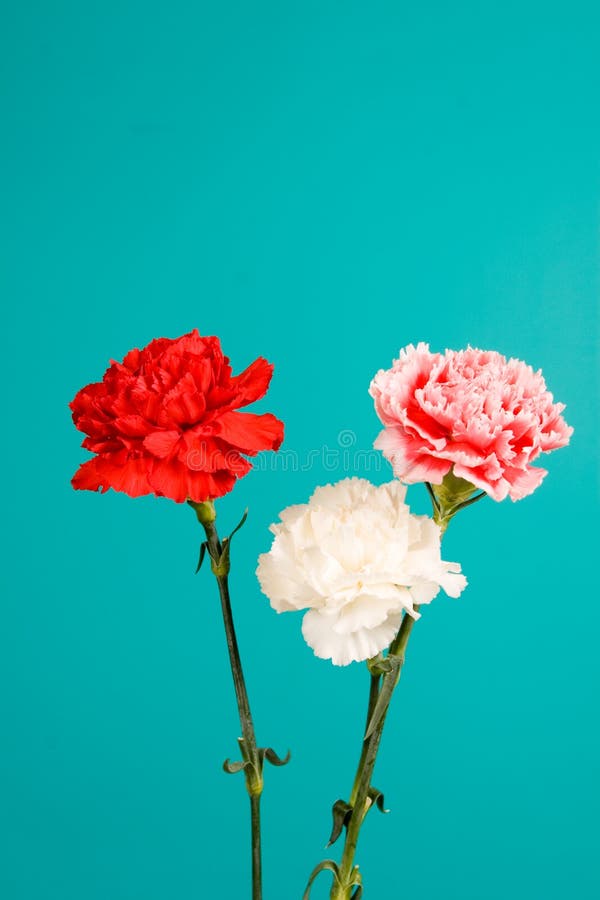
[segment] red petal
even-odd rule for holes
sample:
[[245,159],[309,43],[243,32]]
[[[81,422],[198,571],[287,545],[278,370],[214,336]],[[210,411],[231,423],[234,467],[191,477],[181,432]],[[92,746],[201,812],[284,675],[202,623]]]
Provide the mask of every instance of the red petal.
[[104,494],[108,489],[108,485],[104,486],[96,468],[97,460],[96,457],[83,463],[72,478],[71,483],[74,489],[79,490],[89,490],[96,491],[101,487]]
[[97,454],[115,453],[121,451],[124,445],[121,441],[113,437],[99,438],[88,436],[83,441],[81,446],[90,451]]
[[181,437],[181,433],[172,429],[167,431],[158,431],[147,435],[143,442],[145,448],[152,454],[160,458],[164,458],[168,456],[172,453]]
[[164,460],[155,460],[149,478],[153,491],[159,495],[167,497],[177,502],[183,502],[188,499],[200,502],[222,496],[232,489],[237,478],[233,473],[226,471],[211,473],[203,471],[192,471],[184,464],[175,459],[170,461]]
[[204,397],[198,390],[192,374],[188,372],[166,396],[159,419],[159,424],[195,425],[201,421],[206,409],[206,402]]
[[139,367],[141,354],[140,349],[134,348],[127,353],[123,360],[122,365],[126,368],[133,372],[137,371]]
[[229,383],[226,387],[218,385],[210,389],[206,396],[206,401],[207,411],[218,410],[224,407],[232,408],[237,405],[238,401],[237,395],[234,388]]
[[106,401],[107,394],[105,385],[101,383],[93,383],[81,389],[76,395],[69,405],[72,412],[73,421],[79,430],[86,431],[85,427],[82,427],[79,423],[82,418],[88,418],[106,420],[110,419],[101,407],[101,401]]
[[185,434],[180,448],[178,452],[178,459],[193,471],[215,472],[222,470],[229,471],[240,477],[246,474],[253,466],[236,450],[230,447],[226,443],[212,437],[190,431]]
[[81,415],[75,423],[78,430],[92,437],[102,437],[107,438],[114,436],[114,420],[108,417],[100,418],[93,418],[87,415]]
[[91,490],[96,491],[101,486],[103,494],[110,488],[127,494],[132,497],[153,493],[153,489],[149,483],[147,475],[147,462],[143,459],[139,458],[122,461],[120,457],[115,454],[112,458],[98,457],[84,463],[79,469],[73,478],[71,483],[75,489]]
[[252,455],[263,450],[277,450],[283,441],[284,429],[283,423],[270,413],[260,415],[233,411],[229,411],[218,417],[214,424],[215,432],[223,439],[246,454]]
[[135,414],[126,414],[118,418],[114,421],[113,430],[127,437],[143,437],[148,434],[148,431],[151,426],[142,416]]
[[245,371],[230,380],[238,395],[236,399],[236,406],[243,407],[259,399],[264,396],[270,383],[274,367],[265,359],[259,356]]

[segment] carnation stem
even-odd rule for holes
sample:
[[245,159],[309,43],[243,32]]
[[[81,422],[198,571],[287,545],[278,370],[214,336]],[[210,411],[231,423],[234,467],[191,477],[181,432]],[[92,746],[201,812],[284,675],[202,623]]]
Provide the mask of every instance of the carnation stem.
[[[227,642],[243,738],[248,744],[256,749],[256,742],[253,724],[234,624],[228,582],[228,574],[216,574],[220,597]],[[209,553],[214,560],[213,550],[217,553],[221,554],[221,544],[218,538],[215,526],[211,524],[206,526]]]
[[250,794],[251,818],[251,825],[252,869],[252,894],[253,900],[260,900],[262,897],[262,872],[261,843],[260,794]]
[[[386,659],[379,663],[379,673],[376,661],[371,670],[367,720],[361,754],[349,803],[352,810],[347,826],[344,848],[340,864],[336,868],[329,900],[358,900],[362,895],[361,879],[354,861],[360,830],[366,815],[373,802],[371,779],[373,773],[386,718],[393,692],[399,680],[404,662],[406,650],[415,619],[405,612],[399,632],[389,648],[387,659],[392,663],[385,666]],[[426,482],[426,486],[432,502],[433,518],[443,535],[453,515],[486,496],[484,491],[448,509],[442,507],[431,485]],[[377,705],[381,709],[376,713]],[[354,886],[359,886],[354,893]]]
[[202,519],[198,516],[206,532],[208,552],[211,558],[213,571],[217,580],[236,697],[242,733],[240,744],[243,756],[246,787],[250,798],[251,816],[252,892],[252,900],[262,900],[262,874],[260,812],[260,799],[263,787],[262,764],[257,747],[254,727],[242,667],[232,613],[228,582],[229,557],[223,563],[223,545],[219,538],[214,522]]
[[[380,691],[380,682],[381,676],[376,674],[371,674],[370,679],[369,696],[367,713],[365,725],[365,734],[366,734]],[[349,803],[354,808],[360,784],[360,777],[365,764],[368,749],[370,744],[369,740],[364,739],[362,745],[362,750]]]
[[380,685],[380,675],[371,674],[367,721],[365,729],[366,734],[379,694],[385,690],[387,697],[386,705],[378,724],[369,737],[364,739],[361,753],[350,801],[353,811],[347,826],[344,849],[338,871],[338,877],[334,880],[329,900],[350,900],[353,887],[357,882],[354,861],[360,830],[371,803],[369,795],[371,780],[374,768],[392,693],[399,680],[407,645],[415,620],[406,613],[398,634],[390,646],[388,655],[398,658],[398,665],[383,675],[383,680]]

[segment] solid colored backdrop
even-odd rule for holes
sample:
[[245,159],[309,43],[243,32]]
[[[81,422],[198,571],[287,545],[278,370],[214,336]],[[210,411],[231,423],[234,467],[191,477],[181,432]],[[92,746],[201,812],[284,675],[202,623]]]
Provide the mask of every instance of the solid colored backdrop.
[[[337,669],[313,657],[300,635],[300,616],[274,614],[253,576],[258,554],[270,546],[268,527],[283,507],[306,499],[316,484],[355,474],[389,480],[391,469],[369,450],[379,427],[367,391],[371,376],[407,343],[426,339],[436,351],[470,344],[523,358],[543,372],[575,433],[571,445],[542,461],[551,472],[536,494],[518,503],[483,501],[453,522],[443,554],[462,563],[471,585],[459,600],[436,598],[415,629],[374,777],[393,813],[369,815],[357,853],[369,898],[387,896],[410,900],[591,900],[598,897],[598,673],[597,532],[598,472],[599,25],[596,3],[226,2],[29,2],[5,4],[0,31],[2,231],[0,289],[4,313],[2,612],[0,634],[0,895],[6,900],[180,900],[249,898],[247,802],[241,778],[224,775],[220,762],[236,753],[237,720],[215,587],[207,570],[193,577],[201,533],[190,510],[164,500],[73,492],[68,481],[85,455],[66,406],[78,388],[101,377],[108,361],[157,336],[174,337],[193,328],[220,336],[237,372],[262,353],[276,364],[272,390],[260,406],[286,420],[285,456],[261,463],[218,507],[223,532],[251,509],[233,549],[233,602],[259,741],[294,756],[287,769],[267,769],[264,803],[265,900],[299,900],[310,869],[324,856],[332,801],[348,795],[359,750],[367,687],[364,666]],[[425,490],[416,485],[408,493],[416,511],[428,510]],[[325,877],[313,897],[327,897]]]

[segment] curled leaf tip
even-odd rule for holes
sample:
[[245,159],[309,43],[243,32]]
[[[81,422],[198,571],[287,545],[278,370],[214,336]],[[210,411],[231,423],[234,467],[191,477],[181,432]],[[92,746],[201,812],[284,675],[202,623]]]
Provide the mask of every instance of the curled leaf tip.
[[333,805],[332,810],[333,822],[331,834],[326,846],[327,848],[335,843],[341,834],[344,827],[347,827],[352,815],[353,807],[348,803],[342,799],[338,799]]
[[368,796],[372,804],[373,805],[377,806],[377,807],[381,813],[388,814],[391,810],[385,807],[384,797],[384,793],[375,788],[371,787],[368,792]]
[[236,774],[245,769],[249,764],[246,760],[232,762],[228,757],[223,764],[223,770],[228,774]]
[[260,752],[262,756],[262,759],[266,759],[270,763],[275,766],[284,766],[291,760],[291,752],[289,749],[284,758],[279,757],[272,748],[261,748]]

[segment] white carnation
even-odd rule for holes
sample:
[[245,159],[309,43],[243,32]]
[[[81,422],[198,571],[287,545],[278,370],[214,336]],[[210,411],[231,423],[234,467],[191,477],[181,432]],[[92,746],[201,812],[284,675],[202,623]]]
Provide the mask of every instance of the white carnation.
[[317,488],[307,504],[288,507],[281,514],[281,523],[270,526],[275,536],[270,552],[260,555],[257,573],[262,589],[277,612],[308,609],[302,624],[303,635],[318,657],[329,658],[336,666],[373,657],[389,645],[398,631],[404,611],[415,618],[420,617],[414,606],[429,603],[442,587],[449,596],[457,597],[467,584],[459,564],[442,561],[440,555],[440,529],[429,517],[412,515],[405,501],[406,488],[398,480],[378,487],[363,479],[349,478],[335,484]]

